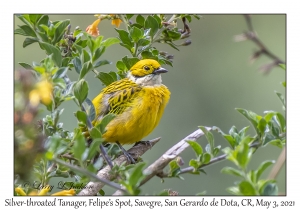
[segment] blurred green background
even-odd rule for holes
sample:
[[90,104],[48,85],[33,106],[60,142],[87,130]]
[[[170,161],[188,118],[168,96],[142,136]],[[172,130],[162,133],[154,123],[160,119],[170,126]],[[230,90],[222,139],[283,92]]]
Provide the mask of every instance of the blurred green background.
[[[281,103],[275,94],[275,90],[285,95],[285,90],[279,82],[285,81],[285,72],[276,66],[267,76],[258,70],[261,65],[271,62],[269,58],[262,56],[251,65],[248,58],[258,49],[251,41],[234,42],[234,36],[242,33],[247,29],[245,20],[242,15],[203,15],[200,20],[194,19],[189,25],[192,31],[191,35],[192,45],[185,47],[180,47],[178,52],[169,46],[160,44],[155,46],[160,50],[175,56],[173,66],[164,66],[170,71],[163,75],[163,83],[171,90],[171,98],[159,125],[144,141],[161,136],[162,140],[142,157],[149,165],[180,140],[197,129],[198,125],[209,126],[217,126],[226,132],[234,125],[239,130],[246,126],[250,125],[246,119],[234,109],[243,108],[251,110],[262,116],[265,110],[275,110],[283,113]],[[196,175],[184,174],[185,181],[176,178],[166,179],[162,184],[160,178],[155,177],[142,187],[142,194],[154,195],[164,189],[171,189],[179,192],[179,195],[194,195],[199,192],[206,191],[208,195],[228,195],[226,188],[232,186],[238,178],[219,173],[224,166],[233,166],[230,162],[226,160],[205,168],[206,174]],[[260,38],[270,50],[280,58],[285,60],[286,52],[286,15],[252,15],[253,26]],[[21,68],[17,62],[26,62],[30,64],[34,61],[38,62],[46,56],[35,43],[24,49],[22,45],[24,37],[17,35],[15,39],[15,69]],[[281,151],[278,147],[268,146],[258,150],[253,157],[248,169],[256,169],[263,160],[276,160]],[[102,58],[112,61],[113,65],[106,65],[97,70],[106,72],[116,70],[115,63],[129,53],[119,45],[112,45],[104,54]],[[72,31],[77,25],[83,30],[96,19],[93,14],[88,15],[50,15],[51,20],[58,20],[71,19]],[[76,119],[72,113],[78,109],[73,101],[69,101],[63,104],[64,112],[61,120],[64,124],[64,129],[72,131],[77,124]],[[90,90],[88,98],[92,99],[99,93],[103,86],[92,72],[86,78],[89,83]],[[100,34],[106,38],[118,35],[109,21],[104,19],[99,26]],[[286,189],[286,171],[284,165],[277,179],[280,193],[285,195]],[[183,152],[181,157],[185,160],[185,167],[194,155],[193,149],[189,148]],[[216,141],[215,145],[228,146],[227,142],[219,134],[214,133]],[[74,71],[69,73],[70,80],[77,80],[78,74]],[[200,138],[198,141],[204,148],[207,142],[205,138]],[[15,28],[23,23],[15,17]],[[115,190],[105,187],[106,194],[111,194]],[[270,168],[263,174],[262,178],[267,178]],[[249,130],[252,135],[254,131],[252,127]],[[121,23],[120,28],[125,28]]]

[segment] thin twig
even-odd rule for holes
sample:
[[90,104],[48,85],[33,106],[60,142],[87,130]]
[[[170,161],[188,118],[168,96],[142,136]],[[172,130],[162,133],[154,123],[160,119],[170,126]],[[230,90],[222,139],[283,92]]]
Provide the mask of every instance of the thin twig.
[[265,74],[269,73],[272,68],[279,65],[280,64],[285,64],[285,61],[284,61],[270,51],[265,45],[258,37],[257,34],[254,29],[250,15],[244,15],[246,21],[247,27],[247,31],[242,34],[238,35],[236,35],[234,39],[238,42],[241,41],[249,40],[251,41],[259,47],[259,50],[255,51],[251,57],[249,62],[252,62],[258,58],[262,55],[265,55],[271,59],[273,60],[271,61],[273,62],[262,65],[259,69],[265,73]]
[[286,148],[284,148],[281,152],[281,153],[278,158],[271,171],[268,177],[268,179],[276,179],[277,175],[278,175],[280,170],[284,164],[286,159]]
[[108,181],[108,180],[101,177],[99,177],[92,173],[86,170],[75,165],[70,164],[63,161],[59,159],[55,158],[54,157],[53,161],[60,164],[70,168],[71,169],[75,170],[92,178],[92,179],[102,183],[119,190],[125,193],[127,191],[123,189],[122,190],[121,186],[113,182]]
[[282,63],[286,63],[283,61],[274,54],[268,49],[267,48],[258,37],[254,30],[252,22],[250,15],[244,15],[247,24],[248,30],[245,34],[247,38],[255,43],[260,49],[260,51],[261,53],[266,55],[272,59],[273,59],[276,64]]
[[[136,159],[141,156],[147,151],[153,147],[160,139],[161,138],[157,138],[152,140],[151,141],[150,139],[149,144],[137,144],[127,151],[127,152],[131,154],[134,159]],[[84,189],[79,192],[78,195],[96,195],[99,191],[106,183],[101,182],[97,181],[98,182],[89,182]],[[113,180],[116,178],[116,174],[110,173],[112,169],[108,166],[106,166],[97,173],[97,177],[101,179],[109,180]],[[125,165],[130,164],[130,163],[128,159],[125,155],[121,155],[113,161],[114,165],[121,165],[125,161]],[[120,189],[117,190],[123,193],[125,191],[122,187],[120,191]]]

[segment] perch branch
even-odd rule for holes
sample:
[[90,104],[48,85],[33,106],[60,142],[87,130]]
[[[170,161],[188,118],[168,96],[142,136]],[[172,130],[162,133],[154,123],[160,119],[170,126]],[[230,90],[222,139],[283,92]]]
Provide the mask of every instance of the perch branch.
[[[167,151],[159,158],[153,163],[144,170],[144,171],[147,175],[144,179],[140,184],[139,186],[141,186],[144,184],[156,175],[160,174],[163,170],[168,164],[170,162],[174,159],[183,151],[190,146],[189,145],[186,141],[187,140],[195,141],[199,138],[205,134],[201,131],[203,130],[198,129],[180,141]],[[123,195],[122,191],[118,190],[112,195]],[[205,129],[210,130],[212,129],[207,127],[208,128]]]
[[[150,139],[149,144],[137,144],[127,151],[127,152],[131,154],[134,159],[136,159],[142,155],[147,151],[153,147],[160,139],[161,138],[157,138],[152,140],[151,141]],[[106,183],[100,182],[94,182],[90,181],[86,186],[85,189],[81,190],[78,194],[79,195],[87,196],[88,195],[96,195],[99,191]],[[111,169],[110,166],[106,166],[97,173],[97,177],[103,179],[112,181],[116,178],[115,174],[110,173]],[[124,162],[126,162],[126,165],[130,163],[126,156],[125,155],[121,155],[113,161],[114,165],[120,165]],[[118,189],[122,192],[126,191],[123,189]]]

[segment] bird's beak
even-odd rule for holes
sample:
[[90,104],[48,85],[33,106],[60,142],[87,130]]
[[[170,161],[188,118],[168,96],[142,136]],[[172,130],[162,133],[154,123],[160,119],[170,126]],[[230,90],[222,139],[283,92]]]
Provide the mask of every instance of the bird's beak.
[[165,73],[169,71],[164,68],[160,67],[153,71],[153,74],[156,74]]

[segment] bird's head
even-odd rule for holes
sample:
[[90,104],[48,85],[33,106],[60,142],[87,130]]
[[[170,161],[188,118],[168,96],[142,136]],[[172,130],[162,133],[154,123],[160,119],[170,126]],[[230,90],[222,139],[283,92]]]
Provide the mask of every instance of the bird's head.
[[132,67],[128,73],[127,77],[138,84],[145,86],[149,86],[160,85],[162,81],[161,78],[161,73],[164,73],[169,72],[166,69],[162,68],[160,64],[155,60],[151,59],[144,59],[139,61],[134,65]]

